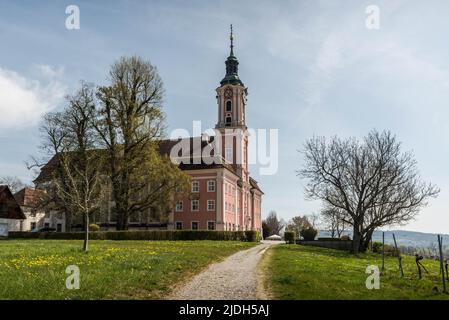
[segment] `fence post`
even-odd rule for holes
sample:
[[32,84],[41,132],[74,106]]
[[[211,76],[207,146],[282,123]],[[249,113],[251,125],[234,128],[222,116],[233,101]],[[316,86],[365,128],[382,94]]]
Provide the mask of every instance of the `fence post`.
[[442,236],[438,235],[438,241],[440,260],[440,267],[442,278],[443,288],[443,292],[447,293],[446,288],[445,274],[443,258],[442,243],[443,239]]
[[381,271],[383,272],[385,268],[384,267],[384,259],[385,251],[384,253],[385,239],[385,234],[386,233],[382,232],[382,264]]
[[398,258],[399,266],[399,268],[401,272],[401,275],[403,278],[404,274],[402,266],[401,256],[399,251],[398,248],[394,232],[393,234],[393,236],[395,247],[396,253]]

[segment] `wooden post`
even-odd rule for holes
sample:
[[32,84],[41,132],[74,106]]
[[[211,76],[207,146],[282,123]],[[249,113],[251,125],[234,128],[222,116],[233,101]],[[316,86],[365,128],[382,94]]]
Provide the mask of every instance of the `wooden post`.
[[417,266],[418,272],[418,278],[421,279],[422,279],[422,275],[421,268],[419,262],[419,255],[417,254],[416,253],[415,260]]
[[385,234],[386,233],[382,232],[382,264],[381,271],[383,272],[385,268],[384,265],[384,261],[385,253],[384,249],[385,243]]
[[398,259],[399,264],[399,268],[401,272],[401,275],[403,278],[404,274],[402,266],[402,263],[401,258],[402,260],[397,244],[396,239],[394,233],[393,236],[395,247],[396,252]]
[[446,277],[446,281],[449,281],[449,277],[448,266],[448,261],[449,260],[445,259],[445,265]]
[[442,243],[443,239],[442,236],[438,235],[438,241],[440,260],[440,267],[442,278],[443,288],[443,292],[447,293],[446,288],[445,274],[443,258]]

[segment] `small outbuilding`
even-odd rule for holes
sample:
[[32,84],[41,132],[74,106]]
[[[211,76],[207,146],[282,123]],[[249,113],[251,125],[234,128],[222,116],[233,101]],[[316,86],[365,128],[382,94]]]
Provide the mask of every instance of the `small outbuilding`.
[[268,237],[264,240],[267,240],[278,241],[282,240],[282,237],[278,235],[272,235]]
[[21,231],[23,222],[26,218],[26,217],[10,190],[8,186],[2,185],[0,187],[0,237],[8,236],[8,232],[13,231]]

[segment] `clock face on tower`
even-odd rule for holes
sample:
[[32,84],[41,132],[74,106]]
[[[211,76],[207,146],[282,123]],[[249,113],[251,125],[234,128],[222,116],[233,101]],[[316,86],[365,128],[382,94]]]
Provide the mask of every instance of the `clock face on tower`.
[[232,90],[229,88],[228,87],[225,91],[225,97],[227,98],[231,98],[232,96]]

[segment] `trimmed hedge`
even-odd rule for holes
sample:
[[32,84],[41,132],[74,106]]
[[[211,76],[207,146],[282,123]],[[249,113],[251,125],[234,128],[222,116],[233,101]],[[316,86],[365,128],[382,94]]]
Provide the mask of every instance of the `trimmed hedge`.
[[[174,241],[179,240],[208,240],[231,241],[241,241],[258,242],[260,239],[260,235],[258,231],[213,231],[167,230],[146,230],[144,231],[111,231],[89,232],[89,238],[92,240],[170,240]],[[9,238],[18,239],[49,239],[72,240],[79,240],[84,239],[84,232],[44,232],[40,233],[26,232],[9,232]]]

